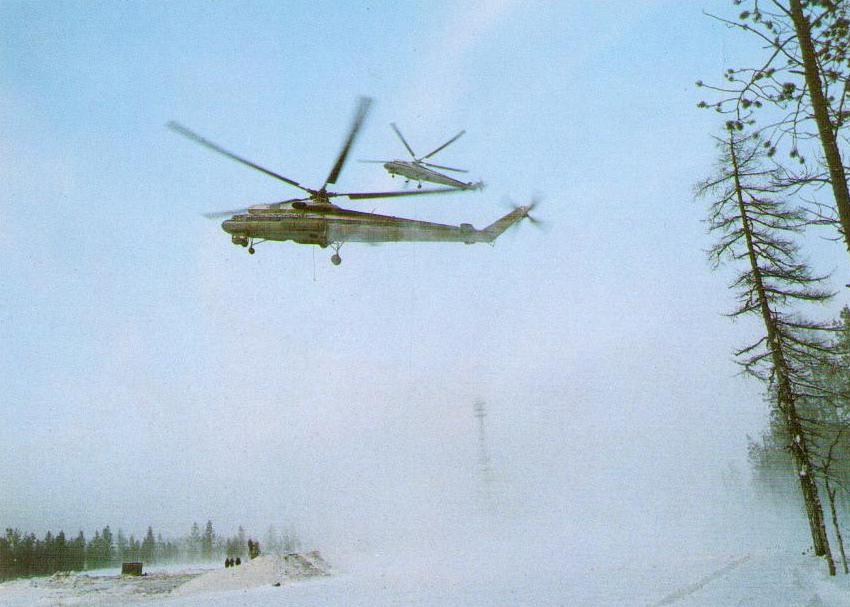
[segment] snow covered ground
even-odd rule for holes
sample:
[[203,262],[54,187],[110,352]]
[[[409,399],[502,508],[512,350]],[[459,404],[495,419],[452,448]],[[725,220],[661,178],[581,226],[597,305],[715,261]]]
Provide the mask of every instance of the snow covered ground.
[[[777,547],[745,554],[681,555],[677,558],[632,558],[624,554],[616,559],[581,558],[564,560],[562,555],[540,554],[536,566],[512,567],[510,561],[466,560],[460,550],[439,561],[410,553],[405,557],[382,555],[347,555],[345,568],[330,576],[280,578],[287,564],[268,556],[234,569],[219,569],[205,573],[194,570],[176,570],[140,578],[77,575],[10,582],[0,585],[0,604],[11,606],[91,606],[133,605],[183,607],[206,605],[217,607],[248,605],[274,606],[473,605],[555,605],[663,607],[670,604],[683,607],[758,606],[850,607],[850,576],[827,577],[822,561]],[[273,581],[282,579],[282,586],[274,586]]]
[[109,606],[159,603],[162,598],[182,597],[182,604],[206,604],[208,596],[225,596],[229,593],[245,594],[251,590],[263,587],[279,587],[299,580],[328,575],[329,566],[316,551],[307,554],[265,555],[232,568],[208,565],[153,567],[143,576],[121,576],[118,570],[110,569],[87,572],[83,574],[61,573],[52,576],[8,582],[0,585],[0,605],[26,606],[85,605]]

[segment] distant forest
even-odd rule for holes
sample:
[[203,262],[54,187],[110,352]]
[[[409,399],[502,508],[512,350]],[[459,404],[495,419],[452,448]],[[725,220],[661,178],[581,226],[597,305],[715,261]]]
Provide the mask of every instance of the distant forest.
[[[138,561],[146,564],[181,563],[223,561],[227,558],[238,557],[245,559],[248,555],[248,538],[243,528],[239,527],[237,535],[229,537],[216,534],[212,522],[208,521],[203,529],[195,522],[188,535],[180,538],[163,538],[162,534],[155,534],[152,527],[148,527],[147,532],[140,541],[134,535],[126,536],[120,528],[115,535],[108,525],[87,540],[82,530],[70,540],[62,530],[55,534],[49,530],[41,540],[33,533],[25,533],[18,529],[7,528],[4,536],[0,538],[0,580],[8,580],[16,578],[49,575],[57,572],[89,570],[120,566],[121,562]],[[293,552],[300,549],[300,542],[293,532],[278,532],[271,526],[266,533],[260,546],[261,551],[269,553]]]

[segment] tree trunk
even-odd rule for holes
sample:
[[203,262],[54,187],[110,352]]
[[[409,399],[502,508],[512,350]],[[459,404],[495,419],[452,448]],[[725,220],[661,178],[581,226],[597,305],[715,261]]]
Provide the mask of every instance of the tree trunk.
[[[791,438],[791,450],[794,457],[809,520],[815,554],[826,558],[830,576],[836,575],[834,560],[830,548],[823,515],[823,510],[808,453],[804,433],[796,409],[786,372],[776,372],[779,377],[780,403],[784,400],[784,409],[782,403],[780,406],[786,414],[787,427]],[[785,388],[781,387],[784,382]]]
[[842,231],[849,252],[850,250],[850,192],[848,188],[847,178],[840,154],[835,131],[829,115],[827,102],[824,95],[817,58],[811,35],[810,25],[803,12],[800,0],[790,0],[790,13],[797,36],[803,62],[805,79],[812,105],[814,116],[828,169]]
[[829,482],[829,478],[828,475],[825,479],[827,493],[829,498],[832,520],[836,536],[838,541],[843,567],[845,574],[850,573],[848,566],[843,540],[838,521],[835,504],[835,494],[836,490],[831,488]]

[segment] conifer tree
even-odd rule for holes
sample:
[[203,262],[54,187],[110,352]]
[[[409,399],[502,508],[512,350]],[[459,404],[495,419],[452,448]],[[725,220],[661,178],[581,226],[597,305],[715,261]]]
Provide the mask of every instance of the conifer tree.
[[115,555],[114,550],[113,536],[109,526],[107,525],[103,530],[101,535],[102,541],[102,561],[104,566],[106,566],[113,563]]
[[121,528],[119,528],[117,532],[115,549],[118,562],[125,562],[129,561],[128,554],[129,546],[128,541]]
[[157,562],[164,562],[168,559],[166,542],[165,542],[161,533],[158,533],[156,539],[155,547],[154,552],[154,560]]
[[813,376],[814,370],[832,355],[822,335],[829,327],[805,319],[791,306],[825,302],[831,294],[819,286],[824,277],[815,276],[800,259],[794,237],[805,224],[802,211],[790,207],[780,198],[776,170],[764,166],[765,149],[762,140],[753,136],[736,135],[740,126],[732,122],[727,124],[728,140],[718,140],[721,151],[717,174],[698,186],[698,194],[712,197],[708,221],[710,231],[719,236],[709,255],[715,266],[728,259],[742,268],[731,286],[738,292],[738,304],[731,317],[756,316],[763,328],[759,339],[735,352],[739,361],[747,372],[765,383],[777,417],[784,424],[786,444],[792,455],[808,520],[815,553],[826,558],[832,576],[835,572],[815,475],[816,471],[809,445],[811,436],[804,426],[798,407],[802,399],[824,396]]
[[247,548],[246,535],[245,531],[241,525],[238,528],[236,550],[237,548],[237,556],[245,556],[247,553]]
[[87,554],[87,568],[98,568],[104,566],[103,557],[103,543],[99,531],[95,529],[95,535],[88,543],[86,552]]
[[40,547],[41,549],[38,558],[38,572],[41,574],[49,574],[56,571],[55,554],[55,541],[52,533],[48,530],[45,535],[45,538]]
[[194,522],[191,529],[190,534],[187,541],[190,559],[194,561],[199,559],[201,555],[201,544],[202,540],[200,528],[196,522]]
[[64,531],[60,530],[56,536],[55,541],[55,567],[54,571],[66,571],[70,570],[69,563],[69,547],[65,536]]
[[201,542],[202,550],[202,558],[208,561],[212,560],[213,554],[212,555],[215,536],[212,521],[208,520],[205,527]]
[[146,535],[141,544],[140,551],[140,560],[146,563],[150,563],[154,561],[154,554],[156,542],[154,536],[151,525],[149,526]]
[[128,541],[129,559],[132,561],[137,562],[141,560],[141,546],[139,542],[132,533]]
[[82,530],[80,530],[77,537],[71,544],[71,569],[75,571],[83,571],[86,567],[86,543],[85,536]]

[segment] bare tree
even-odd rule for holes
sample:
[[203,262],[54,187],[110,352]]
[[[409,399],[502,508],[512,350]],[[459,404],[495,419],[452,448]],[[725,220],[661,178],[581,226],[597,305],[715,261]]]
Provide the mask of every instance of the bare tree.
[[812,375],[819,363],[818,358],[832,355],[820,334],[829,327],[804,319],[790,308],[794,305],[825,302],[832,294],[818,287],[824,277],[816,276],[798,258],[798,248],[792,237],[805,225],[803,212],[788,207],[778,194],[776,169],[764,168],[765,147],[757,136],[737,136],[738,125],[731,121],[727,126],[728,140],[718,140],[721,151],[717,173],[697,187],[697,194],[711,198],[708,222],[710,231],[720,236],[708,255],[716,266],[726,259],[743,267],[731,285],[738,293],[738,304],[731,317],[753,315],[760,319],[764,332],[756,341],[736,351],[736,356],[746,372],[768,384],[771,401],[784,425],[808,519],[815,554],[826,558],[831,576],[835,574],[809,443],[809,434],[797,409],[798,400],[818,397],[820,388]]
[[[718,86],[696,83],[721,94],[721,100],[709,103],[704,101],[699,105],[733,115],[738,128],[756,125],[756,114],[760,115],[759,131],[763,136],[766,149],[771,156],[783,140],[789,143],[789,155],[803,166],[796,169],[787,167],[785,179],[798,185],[831,186],[837,218],[817,213],[817,222],[836,222],[850,252],[850,192],[847,180],[847,169],[842,161],[841,143],[847,144],[847,137],[843,133],[850,120],[850,41],[848,35],[850,4],[845,0],[733,0],[734,5],[747,5],[736,20],[717,18],[730,26],[754,35],[764,44],[765,58],[758,66],[726,70],[723,85]],[[804,143],[811,141],[824,157],[814,166],[807,165],[802,150]]]

